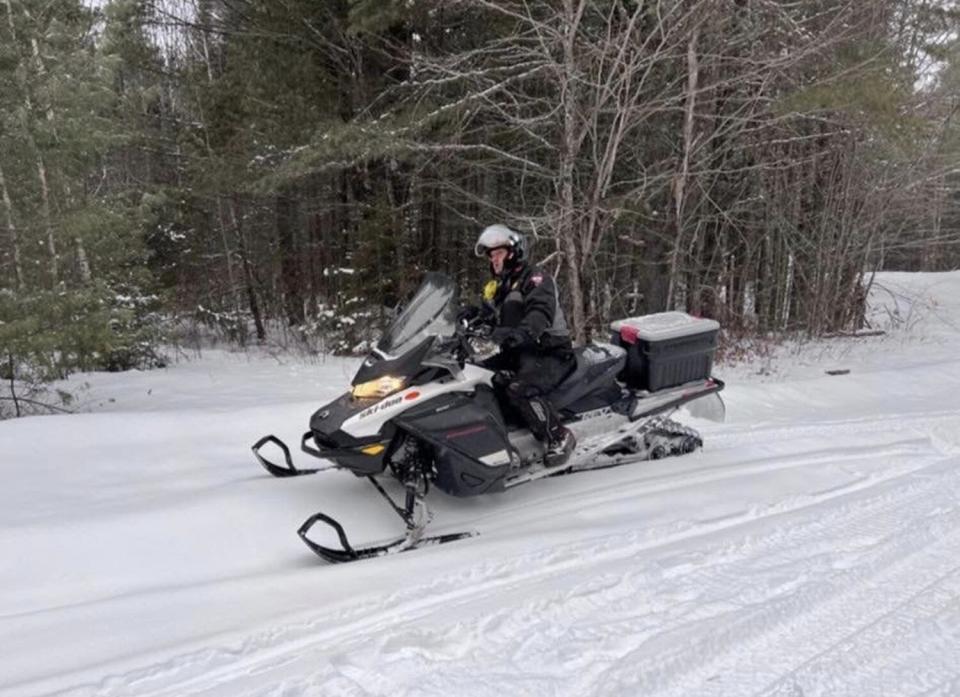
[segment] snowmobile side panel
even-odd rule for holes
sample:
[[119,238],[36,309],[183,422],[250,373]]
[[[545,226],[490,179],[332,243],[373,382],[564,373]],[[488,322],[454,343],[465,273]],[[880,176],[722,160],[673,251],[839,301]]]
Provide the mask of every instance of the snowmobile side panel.
[[509,464],[492,467],[466,456],[451,448],[441,448],[437,454],[437,474],[435,482],[438,488],[453,496],[464,497],[501,491],[504,487],[504,477],[509,469]]
[[632,393],[623,389],[616,381],[611,384],[603,385],[595,390],[578,398],[573,402],[568,404],[562,409],[562,413],[566,416],[574,417],[579,414],[602,408],[609,407],[624,413],[628,410]]
[[626,360],[626,352],[622,348],[608,344],[591,344],[575,349],[576,367],[547,397],[559,411],[602,388],[616,386],[616,375],[622,371]]
[[399,427],[434,446],[436,459],[436,486],[450,495],[464,497],[502,490],[504,477],[510,469],[512,448],[507,435],[507,431],[493,389],[479,385],[474,393],[450,393],[437,398],[395,419]]

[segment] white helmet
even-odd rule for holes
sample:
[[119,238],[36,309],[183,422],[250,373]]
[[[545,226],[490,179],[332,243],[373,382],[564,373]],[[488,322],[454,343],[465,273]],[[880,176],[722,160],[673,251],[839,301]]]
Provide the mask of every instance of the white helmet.
[[519,261],[523,259],[525,252],[525,239],[521,234],[502,224],[495,224],[485,228],[481,233],[475,245],[475,254],[479,257],[486,257],[490,250],[503,247],[513,250],[512,260]]

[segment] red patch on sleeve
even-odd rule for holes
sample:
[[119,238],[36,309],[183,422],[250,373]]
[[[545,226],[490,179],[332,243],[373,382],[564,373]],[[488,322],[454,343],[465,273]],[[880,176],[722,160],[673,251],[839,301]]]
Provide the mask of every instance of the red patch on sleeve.
[[543,275],[538,273],[531,276],[530,281],[533,285],[538,286],[542,283],[543,279]]

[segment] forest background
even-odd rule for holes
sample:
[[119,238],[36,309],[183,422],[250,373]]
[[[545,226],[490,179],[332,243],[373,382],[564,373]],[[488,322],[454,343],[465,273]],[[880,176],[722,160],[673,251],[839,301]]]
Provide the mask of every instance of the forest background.
[[603,335],[609,319],[677,308],[720,320],[729,338],[859,331],[871,272],[882,269],[937,270],[960,268],[960,8],[938,0],[0,0],[0,374],[11,396],[0,398],[0,418],[55,406],[30,396],[42,382],[80,370],[117,370],[162,364],[161,346],[177,337],[213,334],[235,344],[280,342],[337,353],[361,352],[426,270],[445,271],[476,294],[488,269],[472,253],[480,229],[501,221],[530,236],[534,256],[557,278],[576,338]]

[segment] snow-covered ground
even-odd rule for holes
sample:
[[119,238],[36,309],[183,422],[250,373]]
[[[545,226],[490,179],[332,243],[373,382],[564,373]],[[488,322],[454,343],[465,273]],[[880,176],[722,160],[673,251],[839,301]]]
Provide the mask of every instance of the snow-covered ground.
[[716,369],[726,382],[727,423],[691,422],[704,434],[705,448],[694,455],[549,480],[479,499],[455,500],[434,491],[435,532],[476,529],[481,535],[458,543],[344,566],[327,566],[310,553],[294,532],[317,509],[337,516],[362,541],[394,536],[401,525],[366,482],[339,471],[291,480],[272,479],[255,464],[248,446],[265,432],[297,444],[311,412],[342,390],[357,362],[337,359],[311,361],[215,352],[156,372],[77,376],[69,382],[87,406],[82,414],[25,418],[0,424],[0,695],[298,697],[349,695],[857,696],[960,695],[960,274],[883,274],[874,293],[874,321],[889,330],[887,335],[786,347],[759,362]]

